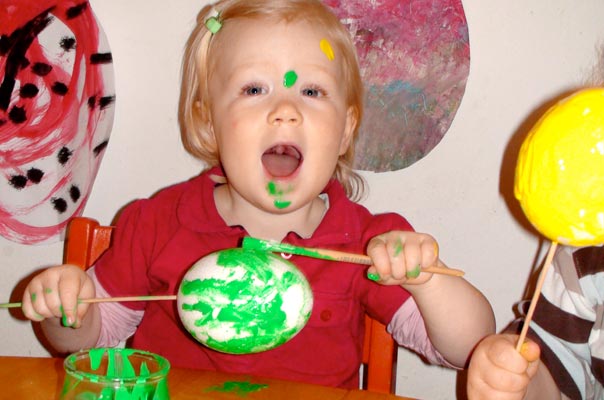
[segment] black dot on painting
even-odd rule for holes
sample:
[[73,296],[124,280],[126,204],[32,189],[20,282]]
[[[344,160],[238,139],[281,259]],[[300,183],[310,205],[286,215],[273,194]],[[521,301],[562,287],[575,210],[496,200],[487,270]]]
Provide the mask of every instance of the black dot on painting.
[[36,168],[30,168],[27,172],[27,178],[32,182],[36,184],[37,184],[41,181],[44,174],[45,173],[41,170]]
[[106,148],[108,144],[108,140],[105,140],[98,145],[94,147],[93,152],[95,156],[97,156]]
[[115,96],[103,96],[105,97],[101,97],[99,101],[100,108],[103,109],[115,102]]
[[32,67],[31,68],[34,74],[38,75],[39,76],[44,76],[48,75],[51,71],[52,70],[52,66],[48,64],[39,62],[38,63],[34,63]]
[[63,199],[61,198],[53,198],[52,197],[51,202],[53,204],[53,208],[60,213],[66,212],[68,203]]
[[57,155],[58,161],[61,165],[63,165],[67,163],[73,154],[73,151],[72,151],[66,147],[62,147],[59,151]]
[[68,52],[74,49],[76,44],[76,39],[73,37],[63,37],[60,42],[60,47],[67,52]]
[[51,89],[54,93],[58,95],[63,96],[68,93],[68,88],[64,83],[60,82],[56,82],[52,85]]
[[9,112],[9,118],[13,123],[18,124],[25,122],[27,119],[26,112],[24,107],[14,106]]
[[20,61],[20,65],[21,69],[25,69],[26,68],[30,65],[30,61],[25,57],[22,57]]
[[73,185],[72,185],[69,190],[69,193],[71,198],[74,203],[77,202],[81,195],[80,189],[77,186]]
[[21,98],[32,98],[36,96],[39,92],[39,90],[37,86],[33,84],[29,83],[27,83],[20,88],[20,94]]
[[11,177],[9,181],[10,185],[17,189],[22,189],[26,186],[27,182],[27,178],[23,175],[16,175]]
[[96,95],[95,97],[94,95],[89,97],[87,103],[90,109],[93,109],[95,105],[96,101]]

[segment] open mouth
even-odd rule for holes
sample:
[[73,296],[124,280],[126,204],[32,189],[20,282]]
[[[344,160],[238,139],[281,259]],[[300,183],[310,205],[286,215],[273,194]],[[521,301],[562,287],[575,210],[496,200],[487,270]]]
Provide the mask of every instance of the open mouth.
[[262,156],[262,162],[265,169],[271,176],[281,178],[291,176],[299,167],[303,160],[301,151],[292,145],[285,145],[281,144],[272,147],[265,151]]

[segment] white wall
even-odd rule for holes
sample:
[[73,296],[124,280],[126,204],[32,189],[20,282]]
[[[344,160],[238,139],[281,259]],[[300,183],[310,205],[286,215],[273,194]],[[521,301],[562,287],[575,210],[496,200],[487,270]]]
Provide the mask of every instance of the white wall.
[[[443,140],[426,158],[404,170],[380,174],[365,173],[372,191],[365,204],[374,211],[394,211],[405,215],[418,230],[432,233],[439,240],[442,258],[451,266],[464,269],[467,277],[491,300],[500,329],[513,318],[512,305],[522,297],[533,266],[544,252],[537,236],[528,230],[513,198],[511,187],[515,156],[522,134],[549,100],[580,84],[594,63],[597,43],[604,41],[604,3],[600,0],[509,0],[505,1],[463,0],[471,41],[471,69],[465,96],[451,128]],[[201,167],[182,150],[176,120],[179,69],[182,46],[202,1],[180,0],[176,3],[157,0],[91,0],[92,5],[108,36],[114,56],[118,94],[116,118],[110,142],[85,213],[108,225],[118,209],[134,198],[150,196],[157,189],[196,174]],[[17,300],[10,295],[21,281],[39,268],[61,262],[62,243],[42,246],[23,246],[0,238],[0,264],[4,274],[0,284],[1,301]],[[448,370],[424,366],[415,355],[399,351],[398,393],[425,399],[455,399],[457,374]],[[16,319],[12,313],[0,311],[0,355],[47,355],[34,336],[29,323]]]

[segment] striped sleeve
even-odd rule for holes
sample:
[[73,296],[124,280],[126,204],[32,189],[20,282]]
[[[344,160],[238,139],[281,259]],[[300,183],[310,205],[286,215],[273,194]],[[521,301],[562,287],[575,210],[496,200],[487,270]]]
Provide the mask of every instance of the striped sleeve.
[[604,247],[575,248],[571,247],[560,247],[555,256],[553,265],[548,271],[529,331],[529,336],[539,344],[542,350],[542,359],[554,377],[562,393],[572,399],[604,399],[603,380],[604,341],[603,332],[604,300]]

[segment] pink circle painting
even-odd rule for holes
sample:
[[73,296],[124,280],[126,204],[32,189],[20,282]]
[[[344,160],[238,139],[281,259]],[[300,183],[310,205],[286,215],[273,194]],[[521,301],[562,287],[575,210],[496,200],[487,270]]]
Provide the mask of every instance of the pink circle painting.
[[378,172],[393,171],[408,167],[428,154],[440,141],[447,131],[456,113],[464,93],[470,65],[470,49],[467,25],[461,0],[325,0],[351,32],[358,52],[366,91],[364,117],[356,147],[355,169]]

